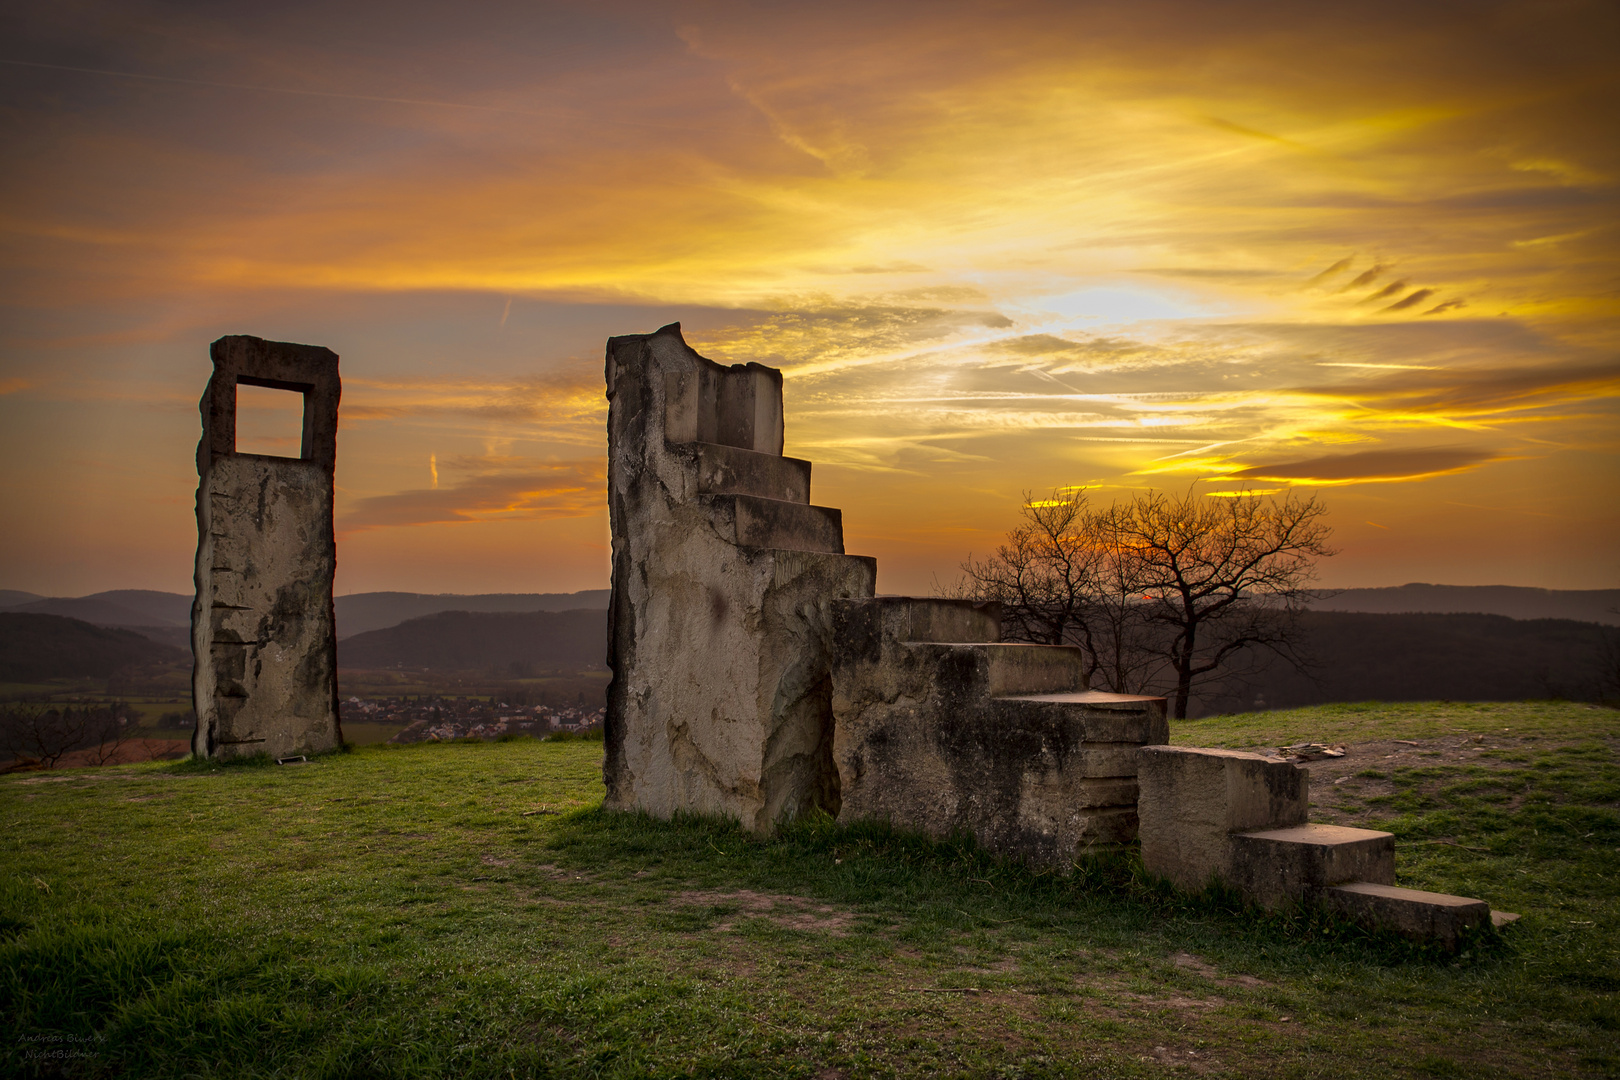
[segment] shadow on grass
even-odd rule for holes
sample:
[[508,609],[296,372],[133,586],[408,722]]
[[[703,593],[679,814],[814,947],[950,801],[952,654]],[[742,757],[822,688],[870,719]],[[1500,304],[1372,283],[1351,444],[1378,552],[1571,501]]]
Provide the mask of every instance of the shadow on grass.
[[1326,959],[1390,966],[1413,964],[1475,965],[1509,957],[1514,949],[1492,928],[1476,935],[1456,951],[1411,941],[1387,931],[1370,931],[1310,903],[1276,914],[1256,909],[1234,890],[1216,883],[1198,895],[1185,894],[1145,871],[1137,847],[1087,856],[1068,874],[988,854],[967,834],[940,840],[875,823],[840,825],[824,813],[799,819],[772,838],[757,837],[722,818],[680,815],[667,822],[638,812],[617,812],[594,806],[563,816],[545,842],[548,856],[568,868],[610,878],[655,874],[708,888],[729,887],[798,894],[925,929],[967,931],[1014,925],[1041,932],[1067,928],[1124,940],[1187,941],[1186,948],[1218,941],[1223,950],[1307,965]]

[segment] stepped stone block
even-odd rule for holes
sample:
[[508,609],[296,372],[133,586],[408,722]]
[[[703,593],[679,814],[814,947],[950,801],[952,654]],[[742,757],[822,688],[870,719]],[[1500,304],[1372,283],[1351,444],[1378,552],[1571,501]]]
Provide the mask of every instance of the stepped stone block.
[[1403,888],[1387,884],[1357,881],[1316,890],[1315,896],[1323,905],[1349,919],[1365,926],[1389,928],[1410,939],[1435,941],[1453,948],[1467,935],[1478,932],[1493,924],[1493,913],[1483,900]]
[[1324,888],[1354,882],[1394,885],[1394,837],[1391,833],[1322,824],[1306,824],[1289,828],[1265,830],[1231,836],[1233,859],[1231,882],[1261,907],[1271,910],[1283,909]]
[[1076,647],[1010,643],[978,646],[985,654],[989,662],[988,691],[992,696],[1085,691],[1081,651]]
[[[730,496],[734,541],[738,546],[843,554],[841,510],[793,502],[742,495]],[[717,501],[715,507],[718,511],[723,504]]]
[[1127,845],[1136,835],[1136,753],[1143,743],[1164,741],[1168,733],[1163,699],[1084,692],[1077,649],[1000,644],[998,607],[953,600],[885,597],[834,604],[833,708],[836,718],[834,753],[841,783],[841,821],[874,819],[937,836],[967,830],[989,850],[1046,865],[1068,867],[1083,854]]
[[798,503],[809,503],[811,463],[805,460],[783,457],[724,445],[698,443],[691,444],[697,459],[698,494],[738,494]]
[[604,769],[608,807],[643,810],[664,818],[681,811],[725,815],[760,833],[812,808],[839,811],[838,776],[832,760],[831,603],[838,598],[872,596],[876,562],[844,554],[839,511],[809,505],[809,464],[784,457],[780,372],[754,363],[724,368],[687,347],[676,323],[652,334],[615,337],[607,345],[606,372],[609,419],[608,499],[613,551],[608,657],[613,674],[608,693]]
[[[192,750],[198,757],[225,758],[263,753],[279,756],[327,751],[341,745],[332,590],[335,566],[333,483],[340,384],[337,355],[320,347],[228,335],[211,344],[213,371],[200,403],[203,432],[198,448],[196,591],[192,612],[193,698],[197,721]],[[236,453],[236,386],[249,385],[299,392],[304,400],[303,438],[298,459]]]
[[1156,745],[1139,750],[1139,813],[1142,856],[1146,869],[1186,891],[1199,891],[1218,878],[1236,886],[1239,879],[1233,833],[1304,824],[1308,813],[1308,772],[1291,764],[1240,751]]

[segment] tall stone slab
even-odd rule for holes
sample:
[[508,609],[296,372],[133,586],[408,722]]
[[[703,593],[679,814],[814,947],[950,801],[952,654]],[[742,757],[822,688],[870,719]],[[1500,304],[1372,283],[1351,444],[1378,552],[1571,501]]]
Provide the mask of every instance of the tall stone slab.
[[[211,344],[213,372],[200,403],[203,432],[198,451],[196,595],[192,610],[193,698],[197,722],[192,751],[200,757],[225,758],[265,753],[278,757],[331,750],[340,744],[332,588],[335,563],[333,504],[336,429],[340,389],[337,354],[320,347],[228,335]],[[235,446],[237,385],[260,386],[301,393],[304,401],[302,447],[297,459],[238,453]]]
[[615,337],[608,341],[605,372],[609,402],[609,505],[613,552],[608,661],[612,671],[605,728],[606,806],[668,817],[679,811],[723,815],[761,834],[812,808],[839,811],[838,774],[832,759],[833,722],[830,704],[831,604],[839,598],[873,596],[876,561],[844,554],[840,511],[810,504],[810,462],[784,457],[781,373],[756,363],[725,367],[695,353],[673,323],[651,334]]

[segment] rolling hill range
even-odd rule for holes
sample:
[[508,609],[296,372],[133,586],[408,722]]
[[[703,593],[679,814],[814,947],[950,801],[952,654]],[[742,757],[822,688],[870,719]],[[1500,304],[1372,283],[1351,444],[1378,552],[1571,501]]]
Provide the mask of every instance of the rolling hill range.
[[1206,712],[1240,712],[1253,708],[1257,698],[1273,709],[1335,702],[1442,700],[1474,701],[1560,698],[1591,701],[1620,699],[1620,687],[1610,658],[1607,682],[1603,670],[1604,659],[1620,646],[1620,632],[1593,623],[1561,619],[1516,620],[1504,616],[1471,614],[1308,612],[1301,618],[1308,652],[1318,663],[1308,676],[1277,660],[1246,684],[1205,696]]
[[543,672],[567,672],[604,668],[607,649],[607,611],[599,609],[552,612],[440,612],[341,639],[338,646],[339,668],[351,669],[402,668],[430,672],[475,671],[522,678]]
[[63,678],[108,678],[120,669],[189,663],[190,654],[154,641],[131,631],[100,627],[81,620],[52,614],[0,612],[0,681],[26,683]]
[[517,594],[420,594],[400,592],[375,592],[345,595],[335,598],[335,612],[340,639],[401,624],[407,620],[448,611],[498,613],[551,612],[591,609],[607,611],[610,590],[602,589],[570,593]]
[[[1248,680],[1201,694],[1204,713],[1249,711],[1260,701],[1272,709],[1344,701],[1572,699],[1620,700],[1620,631],[1588,622],[1555,619],[1517,620],[1495,615],[1310,612],[1303,617],[1306,646],[1318,663],[1308,675],[1277,661]],[[339,640],[339,664],[344,670],[409,671],[430,683],[441,673],[471,674],[498,681],[604,670],[607,612],[599,608],[554,612],[439,612]],[[0,681],[27,682],[65,678],[102,678],[136,669],[189,669],[189,649],[167,647],[131,631],[96,626],[81,620],[43,613],[0,612]]]
[[1388,614],[1415,613],[1500,615],[1516,619],[1563,619],[1620,625],[1620,589],[1586,590],[1555,590],[1507,586],[1454,586],[1413,583],[1396,587],[1331,590],[1313,606],[1316,610]]
[[[410,619],[447,611],[498,612],[555,611],[608,608],[608,589],[566,593],[514,594],[421,594],[401,592],[371,592],[335,597],[335,615],[340,638],[393,626]],[[147,590],[113,590],[75,598],[50,598],[16,590],[0,590],[0,612],[64,616],[100,626],[127,628],[165,644],[189,649],[191,595]]]

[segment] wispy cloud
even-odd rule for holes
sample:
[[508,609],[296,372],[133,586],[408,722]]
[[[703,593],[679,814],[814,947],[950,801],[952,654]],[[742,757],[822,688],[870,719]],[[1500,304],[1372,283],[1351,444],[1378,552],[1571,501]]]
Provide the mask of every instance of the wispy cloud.
[[1404,450],[1375,450],[1254,466],[1231,473],[1232,478],[1278,481],[1307,481],[1320,484],[1408,481],[1464,471],[1498,459],[1500,455],[1486,450],[1458,448],[1417,448]]
[[401,491],[357,499],[348,506],[335,525],[340,535],[392,527],[502,520],[528,520],[584,516],[601,512],[606,473],[601,461],[544,463],[484,462],[460,461],[445,464],[474,473],[451,485]]
[[[1005,493],[1086,476],[1125,486],[1264,468],[1487,485],[1509,471],[1575,477],[1515,488],[1581,515],[1611,492],[1620,395],[1613,274],[1620,189],[1609,151],[1612,5],[1504,3],[1472,21],[1434,4],[1295,5],[1285,20],[1261,0],[928,5],[610,4],[519,19],[476,5],[448,22],[421,7],[360,5],[201,15],[170,5],[132,24],[35,4],[18,17],[29,63],[81,56],[84,71],[8,66],[8,166],[0,180],[8,303],[30,323],[8,337],[0,393],[10,410],[72,400],[63,447],[110,429],[132,401],[161,403],[173,446],[129,438],[130,453],[186,491],[199,378],[191,362],[211,335],[244,331],[333,344],[346,364],[340,459],[345,528],[361,531],[599,511],[604,409],[596,333],[645,330],[679,317],[695,345],[721,362],[763,361],[786,371],[788,447],[812,455],[852,526],[909,538],[991,523]],[[1420,481],[1383,491],[1425,514]],[[357,325],[385,297],[394,317]],[[78,520],[43,506],[31,520]]]

